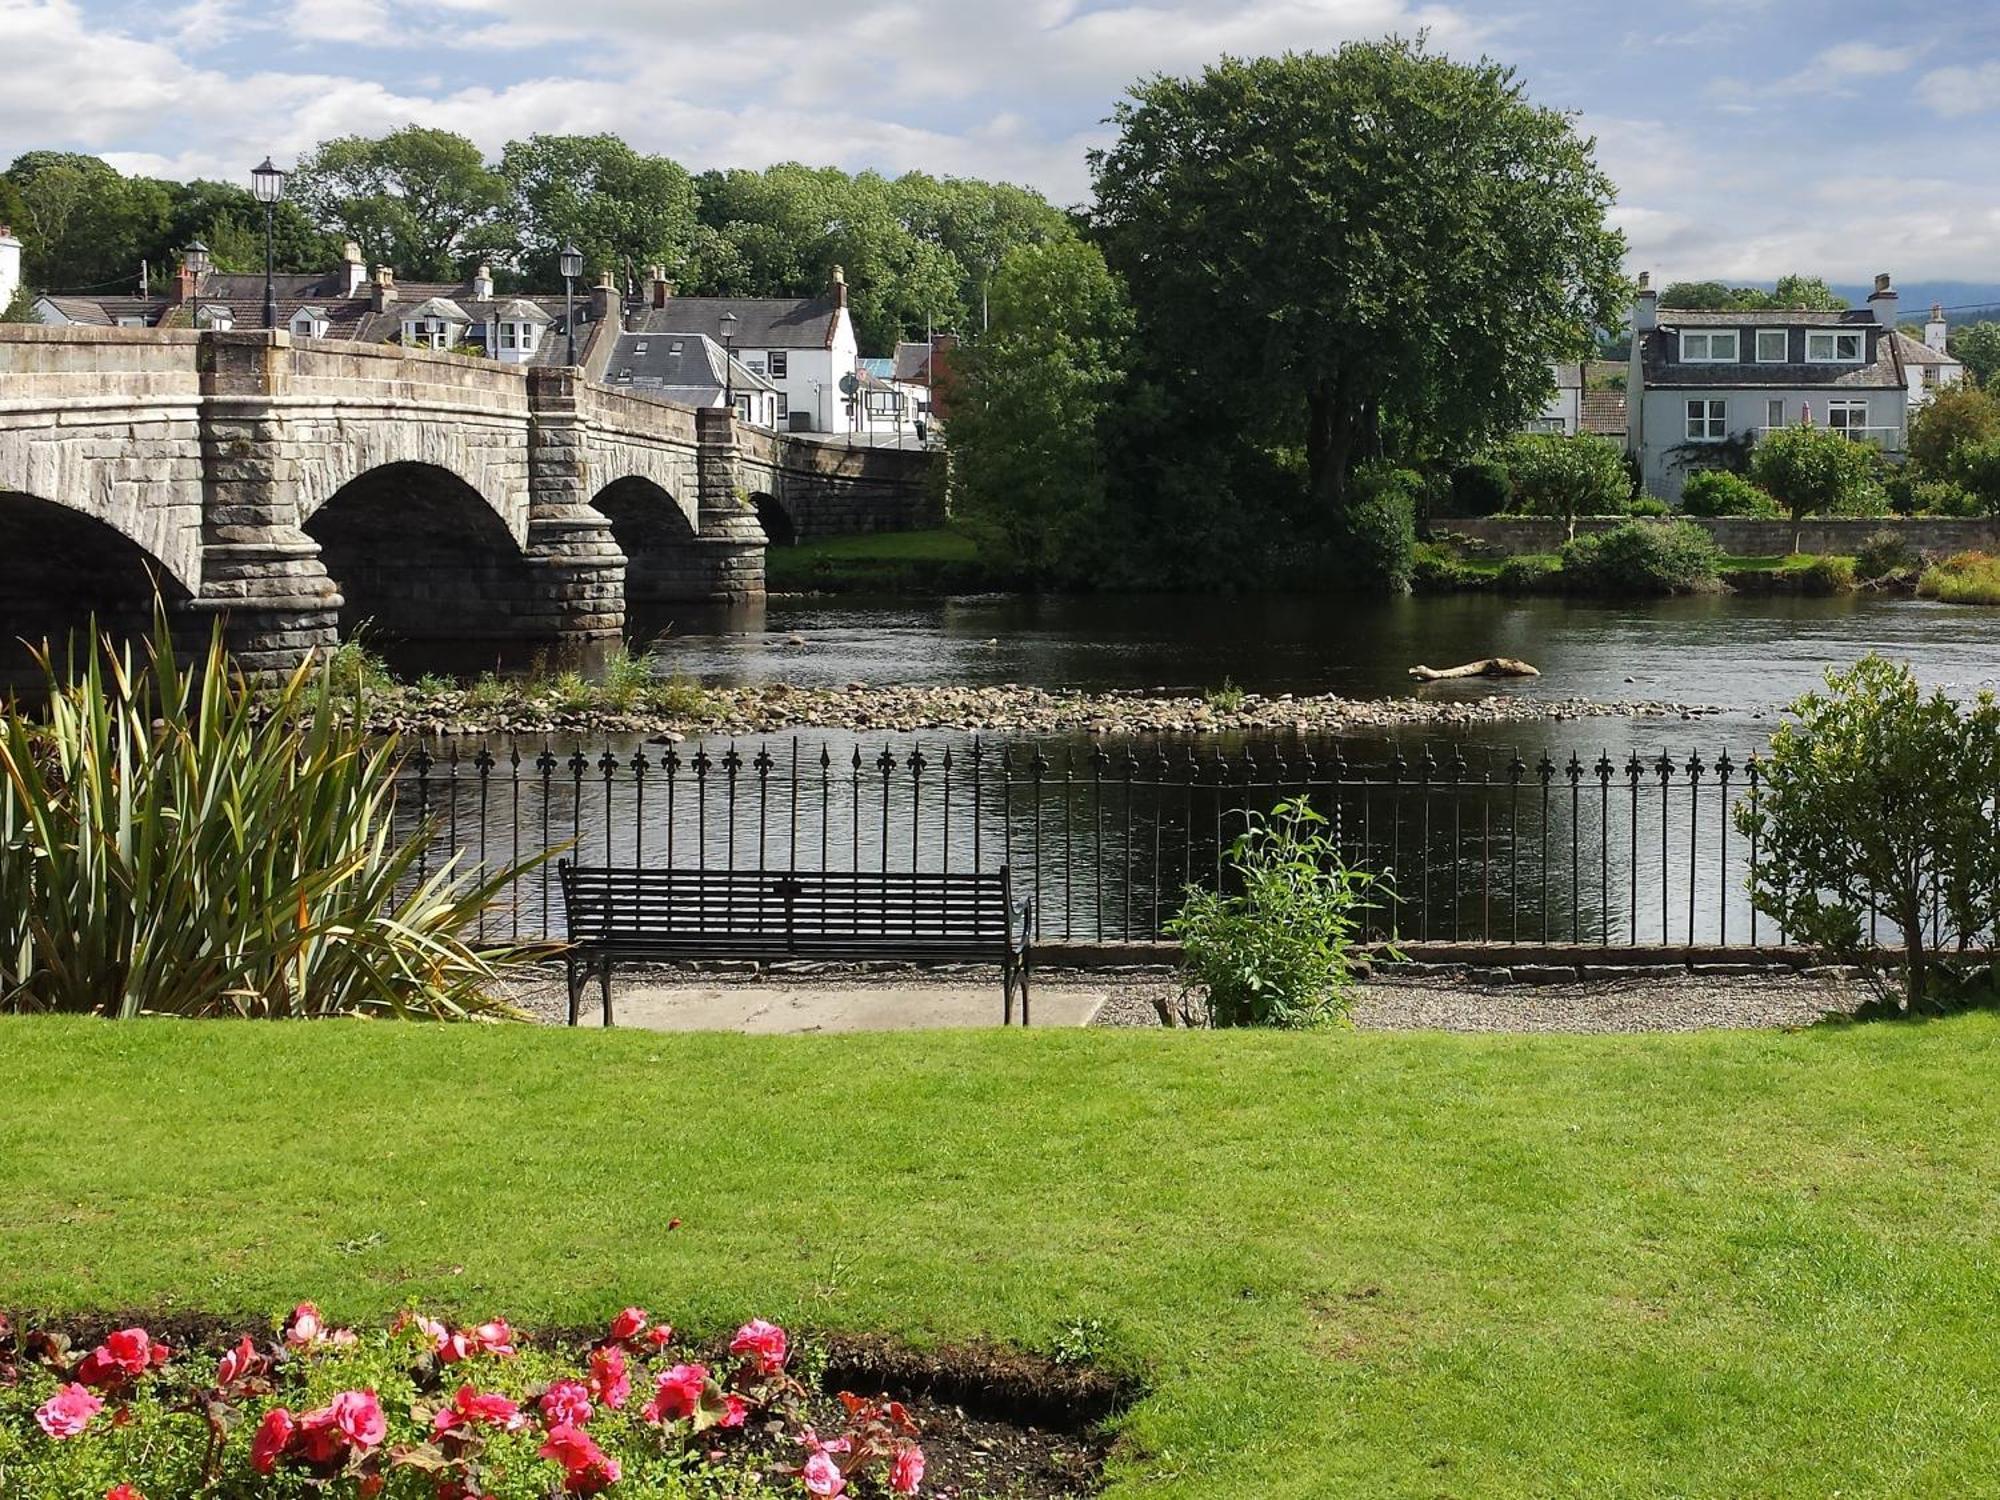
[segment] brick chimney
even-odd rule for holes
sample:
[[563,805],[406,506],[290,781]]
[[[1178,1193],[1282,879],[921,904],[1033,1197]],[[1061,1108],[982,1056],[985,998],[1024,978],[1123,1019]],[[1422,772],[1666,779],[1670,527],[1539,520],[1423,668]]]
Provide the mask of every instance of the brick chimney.
[[1890,330],[1896,328],[1899,296],[1892,286],[1889,273],[1879,273],[1874,280],[1874,288],[1868,299],[1869,306],[1879,324]]
[[477,268],[471,280],[471,296],[474,301],[491,301],[494,296],[494,284],[490,265],[482,263]]
[[184,305],[194,300],[198,293],[199,279],[197,272],[183,260],[177,266],[173,291],[170,295],[170,304],[174,306]]
[[1658,292],[1651,286],[1650,273],[1643,271],[1638,274],[1634,311],[1634,331],[1640,333],[1650,331],[1657,326]]
[[676,284],[666,278],[664,266],[655,265],[648,267],[647,280],[647,299],[649,306],[655,309],[664,309],[676,293]]
[[837,308],[844,309],[848,307],[848,289],[843,266],[837,264],[832,268],[831,283],[831,291]]
[[[1948,337],[1948,325],[1945,320],[1941,304],[1933,302],[1924,330],[1924,343],[1929,348],[1942,353],[1947,351]],[[4,230],[0,230],[0,234],[4,234]]]
[[608,267],[601,271],[598,282],[592,289],[590,299],[590,319],[600,322],[613,320],[617,317],[621,299],[611,271]]
[[353,297],[359,294],[368,281],[365,260],[357,243],[351,240],[344,243],[342,255],[342,282],[345,287],[344,296]]
[[387,265],[380,265],[376,268],[370,303],[374,312],[382,312],[391,304],[397,301],[398,294],[393,275],[393,269]]

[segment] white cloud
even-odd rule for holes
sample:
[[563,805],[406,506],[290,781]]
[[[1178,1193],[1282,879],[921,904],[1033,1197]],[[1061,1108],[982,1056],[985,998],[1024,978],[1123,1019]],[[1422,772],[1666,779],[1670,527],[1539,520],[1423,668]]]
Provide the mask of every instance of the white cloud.
[[1936,113],[1948,117],[1966,116],[1991,111],[2000,106],[2000,61],[1990,61],[1975,66],[1957,65],[1941,68],[1925,74],[1918,82],[1917,97]]

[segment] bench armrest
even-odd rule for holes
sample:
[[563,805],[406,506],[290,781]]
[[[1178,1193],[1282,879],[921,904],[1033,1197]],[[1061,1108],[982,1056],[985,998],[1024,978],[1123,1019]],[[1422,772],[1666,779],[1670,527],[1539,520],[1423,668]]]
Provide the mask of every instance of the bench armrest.
[[1035,900],[1032,895],[1023,895],[1015,905],[1009,925],[1009,950],[1019,955],[1028,952],[1036,932],[1037,912]]

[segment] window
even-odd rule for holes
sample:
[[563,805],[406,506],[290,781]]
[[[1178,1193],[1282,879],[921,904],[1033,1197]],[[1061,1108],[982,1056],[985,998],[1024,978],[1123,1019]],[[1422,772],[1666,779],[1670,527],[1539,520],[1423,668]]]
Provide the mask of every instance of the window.
[[1858,441],[1867,438],[1868,406],[1866,400],[1844,399],[1835,399],[1828,402],[1827,415],[1827,424],[1829,428]]
[[1866,337],[1860,332],[1811,331],[1807,333],[1806,356],[1808,361],[1818,363],[1858,363],[1863,359]]
[[641,339],[635,342],[633,349],[634,354],[642,354],[646,352],[648,348],[648,340]]
[[144,316],[122,315],[117,318],[117,327],[143,327],[147,326]]
[[1783,329],[1759,329],[1755,336],[1755,356],[1758,363],[1782,363],[1788,360],[1788,332]]
[[737,418],[747,423],[751,420],[751,414],[750,397],[746,394],[734,398],[733,405]]
[[227,306],[216,305],[201,307],[197,315],[197,325],[223,332],[233,328],[233,310]]
[[289,326],[291,333],[298,337],[325,337],[329,326],[326,319],[315,315],[309,311],[303,310],[293,316]]
[[1766,428],[1778,428],[1785,425],[1785,404],[1782,398],[1769,398],[1766,403]]
[[533,352],[537,346],[539,334],[539,326],[530,322],[525,322],[519,325],[519,346],[523,352]]
[[789,398],[785,393],[781,392],[776,395],[776,419],[782,422],[789,419]]
[[1561,416],[1541,416],[1531,420],[1527,427],[1530,432],[1541,433],[1562,434],[1566,432],[1566,423]]
[[1695,399],[1686,402],[1686,436],[1690,442],[1722,441],[1727,435],[1726,420],[1726,402],[1715,399]]
[[504,350],[514,350],[517,346],[516,333],[517,325],[511,322],[503,322],[499,325],[499,347]]
[[784,351],[771,351],[768,356],[768,375],[774,379],[783,379],[788,377],[788,353]]
[[902,408],[902,398],[899,392],[868,392],[865,409],[872,414],[891,416],[899,414]]
[[1739,332],[1732,330],[1688,331],[1681,333],[1681,358],[1683,362],[1736,362],[1739,357]]

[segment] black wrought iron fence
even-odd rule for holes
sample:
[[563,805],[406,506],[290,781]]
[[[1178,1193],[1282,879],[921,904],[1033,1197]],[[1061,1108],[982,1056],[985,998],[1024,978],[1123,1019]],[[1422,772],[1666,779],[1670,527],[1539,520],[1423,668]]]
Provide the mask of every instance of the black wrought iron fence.
[[[1011,864],[1016,888],[1034,891],[1045,938],[1140,939],[1159,936],[1190,886],[1227,887],[1230,845],[1251,813],[1300,796],[1326,815],[1343,858],[1386,875],[1384,898],[1368,916],[1368,936],[1419,940],[1717,945],[1781,942],[1784,935],[1749,905],[1746,878],[1757,847],[1737,831],[1732,809],[1759,796],[1762,767],[1755,753],[1612,758],[1472,752],[1452,743],[1355,762],[1340,741],[1283,740],[1228,750],[1164,739],[1053,745],[956,737],[709,745],[449,745],[412,753],[399,784],[399,816],[431,825],[425,872],[452,855],[487,866],[566,846],[587,862],[741,869],[976,870]],[[488,921],[512,936],[555,934],[562,924],[553,869],[527,873]]]

